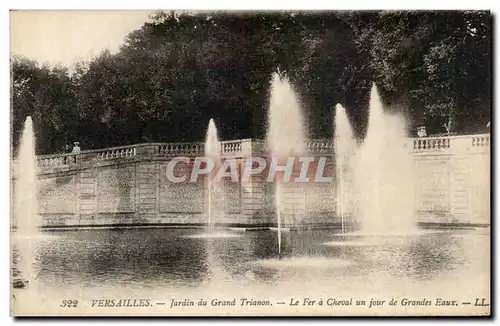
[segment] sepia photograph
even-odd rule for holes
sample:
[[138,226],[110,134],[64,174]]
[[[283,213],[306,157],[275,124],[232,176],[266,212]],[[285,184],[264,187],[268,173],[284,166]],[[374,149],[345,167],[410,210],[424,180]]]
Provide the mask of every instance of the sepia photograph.
[[491,303],[491,169],[493,13],[486,10],[155,10],[10,10],[10,224],[10,316],[159,316],[362,317],[491,316]]

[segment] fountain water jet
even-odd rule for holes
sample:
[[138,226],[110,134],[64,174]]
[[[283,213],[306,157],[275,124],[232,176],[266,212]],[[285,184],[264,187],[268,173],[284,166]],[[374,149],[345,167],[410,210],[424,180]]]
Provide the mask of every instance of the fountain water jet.
[[39,223],[37,196],[37,181],[36,176],[37,166],[35,152],[35,141],[32,120],[28,115],[25,122],[23,131],[20,140],[20,144],[18,156],[18,163],[16,189],[16,209],[17,233],[25,236],[37,234]]
[[217,219],[224,215],[224,206],[225,202],[224,187],[221,182],[215,182],[212,180],[219,164],[221,163],[221,144],[218,136],[218,132],[214,120],[210,119],[207,130],[204,148],[204,153],[206,158],[212,160],[215,166],[211,174],[207,176],[205,184],[207,196],[207,221],[208,233],[191,235],[185,237],[190,238],[197,238],[201,239],[206,238],[222,238],[239,237],[240,235],[233,233],[215,232],[215,227],[217,223]]
[[[210,119],[208,126],[206,137],[205,146],[205,156],[213,160],[215,165],[216,162],[220,162],[221,151],[220,144],[217,131],[214,120]],[[219,184],[213,182],[212,177],[208,176],[206,183],[207,190],[208,214],[208,225],[210,233],[213,233],[213,229],[215,225],[215,221],[214,219],[215,215],[220,216],[220,211],[217,210],[217,207],[214,201],[216,193],[218,193],[216,188],[220,186]]]
[[352,178],[354,174],[353,168],[355,157],[358,147],[355,137],[345,110],[340,104],[336,104],[335,123],[335,155],[337,182],[336,192],[337,200],[337,212],[340,214],[342,233],[346,233],[346,217],[352,216],[354,207],[353,203],[352,182]]
[[[288,78],[277,73],[272,73],[270,102],[268,112],[268,125],[266,137],[269,153],[273,157],[284,158],[290,156],[299,155],[305,153],[305,131],[303,118],[298,98],[289,81]],[[278,243],[278,253],[281,254],[281,242],[283,225],[288,221],[283,221],[283,210],[286,203],[285,199],[287,187],[278,177],[275,186],[275,208],[277,221]]]
[[24,278],[31,279],[33,274],[34,242],[39,235],[39,227],[41,223],[38,213],[37,186],[37,165],[35,153],[35,139],[32,120],[29,115],[26,119],[20,140],[16,173],[16,197],[14,214],[16,222],[16,233],[15,237],[18,245],[20,260],[20,271]]

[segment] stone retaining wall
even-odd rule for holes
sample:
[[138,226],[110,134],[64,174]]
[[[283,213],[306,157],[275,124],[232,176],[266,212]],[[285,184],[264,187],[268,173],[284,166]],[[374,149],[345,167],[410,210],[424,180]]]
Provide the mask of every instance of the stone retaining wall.
[[[147,224],[204,224],[207,220],[206,188],[203,182],[171,184],[166,177],[166,165],[175,156],[203,156],[203,143],[160,143],[128,146],[83,152],[77,156],[67,155],[47,155],[38,157],[39,169],[39,212],[43,217],[43,226],[142,225]],[[471,223],[490,224],[490,156],[489,135],[472,135],[470,136],[408,139],[408,146],[412,147],[416,171],[415,185],[417,206],[421,222],[444,223]],[[216,223],[232,225],[259,225],[275,223],[274,210],[274,184],[266,182],[261,176],[255,176],[248,182],[227,184],[219,191],[223,194]],[[331,184],[311,184],[301,195],[291,188],[285,190],[285,201],[289,210],[302,212],[303,223],[338,223],[335,183]],[[266,151],[263,141],[246,139],[222,143],[222,158],[236,158],[241,165],[247,157],[260,156]],[[306,147],[313,156],[327,156],[327,167],[334,175],[335,167],[333,142],[321,140],[307,140]],[[14,162],[13,167],[13,200],[14,204],[16,166]]]

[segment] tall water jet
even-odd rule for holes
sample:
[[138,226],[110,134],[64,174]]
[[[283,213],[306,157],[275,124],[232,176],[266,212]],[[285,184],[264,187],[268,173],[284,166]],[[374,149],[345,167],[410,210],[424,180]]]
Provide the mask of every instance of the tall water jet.
[[385,112],[376,86],[372,86],[370,97],[367,133],[359,151],[359,163],[356,173],[356,190],[360,212],[362,233],[373,234],[408,234],[415,230],[414,217],[415,213],[413,191],[413,185],[412,158],[406,145],[407,137],[407,127],[403,116]]
[[[277,73],[273,73],[271,83],[270,102],[268,112],[268,122],[266,139],[270,156],[280,158],[298,155],[305,153],[305,128],[301,110],[297,94],[293,89],[287,77],[281,75]],[[278,177],[275,184],[275,207],[278,231],[278,251],[281,255],[281,236],[283,224],[287,222],[282,220],[283,216],[283,207],[286,201],[285,197],[287,192],[286,187]]]
[[14,212],[16,223],[16,235],[20,259],[20,271],[24,278],[31,278],[33,258],[33,242],[36,238],[41,221],[38,214],[37,195],[37,165],[35,153],[35,139],[32,120],[29,115],[26,119],[20,140],[16,171],[15,208]]
[[[221,196],[221,184],[213,181],[213,175],[208,175],[206,180],[208,215],[208,219],[207,223],[210,233],[213,233],[213,230],[216,223],[216,217],[219,217],[222,213],[220,208]],[[220,163],[221,153],[221,149],[216,126],[214,120],[210,119],[207,130],[204,151],[205,157],[213,161],[214,165]],[[216,172],[216,169],[212,170]]]
[[206,176],[204,180],[204,202],[207,208],[207,219],[206,224],[208,232],[200,234],[188,235],[184,237],[191,238],[207,238],[205,239],[238,237],[241,236],[235,233],[221,232],[215,232],[215,227],[220,220],[220,218],[224,216],[226,200],[224,180],[218,180],[219,176],[217,174],[221,165],[222,156],[221,143],[218,137],[217,129],[214,120],[210,118],[206,134],[204,148],[204,155],[207,162],[210,162],[208,168],[213,164],[213,168],[211,170]]
[[352,180],[354,173],[355,158],[358,147],[357,142],[346,112],[342,105],[337,104],[335,115],[335,136],[334,134],[335,143],[336,181],[337,211],[341,219],[341,227],[342,233],[346,233],[346,224],[347,218],[352,216],[354,208],[353,198],[354,194],[352,190],[353,184]]
[[36,176],[37,166],[35,152],[35,141],[32,120],[28,115],[25,122],[23,131],[21,136],[18,156],[16,186],[16,210],[17,230],[18,234],[27,235],[35,234],[38,230],[39,222],[37,206],[37,181]]

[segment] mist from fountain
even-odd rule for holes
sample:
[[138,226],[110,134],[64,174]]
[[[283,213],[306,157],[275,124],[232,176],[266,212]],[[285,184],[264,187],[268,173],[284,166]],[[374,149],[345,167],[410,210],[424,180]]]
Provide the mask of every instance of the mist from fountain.
[[407,142],[407,125],[403,116],[385,112],[376,86],[373,85],[370,95],[368,129],[363,143],[360,148],[358,166],[356,172],[356,193],[358,194],[361,220],[361,232],[366,234],[397,235],[413,234],[418,230],[415,221],[415,208],[413,160]]
[[[291,85],[287,77],[277,73],[273,73],[271,81],[270,102],[268,112],[268,122],[266,139],[269,153],[271,157],[285,158],[291,156],[297,156],[305,153],[305,141],[306,135],[302,113],[298,97]],[[291,221],[284,220],[283,210],[286,203],[285,199],[287,187],[278,176],[275,185],[275,207],[278,237],[278,251],[281,255],[281,248],[283,225],[289,225]],[[300,222],[294,219],[295,223]]]
[[[336,156],[339,165],[353,172],[354,181],[348,188],[343,181],[346,173],[340,173],[340,198],[347,198],[340,201],[347,208],[349,203],[355,202],[357,207],[355,214],[359,214],[361,224],[361,228],[357,234],[372,235],[402,235],[413,234],[418,231],[415,221],[415,201],[413,191],[414,178],[412,157],[407,144],[407,126],[403,116],[389,113],[385,111],[375,83],[370,92],[369,112],[367,132],[362,144],[357,149],[350,139],[352,134],[345,111],[337,105],[337,116],[335,129],[339,131],[335,138],[345,137],[336,140],[339,146]],[[357,154],[352,155],[353,147],[357,150]],[[346,161],[346,157],[355,158]]]
[[[391,114],[385,111],[376,86],[374,83],[370,95],[368,124],[366,135],[361,145],[356,145],[354,135],[345,111],[339,104],[336,109],[335,135],[338,189],[337,193],[340,213],[342,220],[354,221],[357,215],[360,223],[360,229],[356,231],[347,230],[343,227],[343,235],[355,238],[348,241],[331,241],[323,244],[329,246],[368,246],[380,244],[386,236],[405,236],[422,234],[415,223],[415,200],[413,191],[414,183],[413,160],[407,144],[407,126],[403,115]],[[358,236],[367,236],[373,238],[360,240]],[[346,220],[346,214],[351,216]]]

